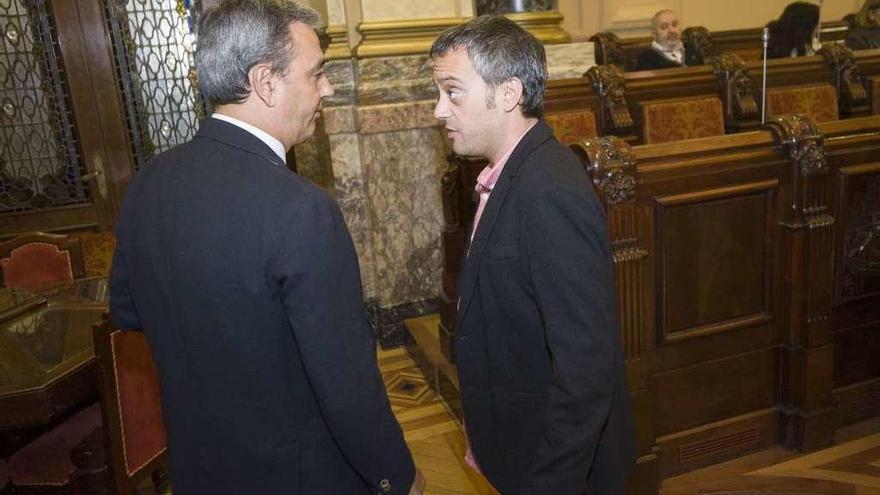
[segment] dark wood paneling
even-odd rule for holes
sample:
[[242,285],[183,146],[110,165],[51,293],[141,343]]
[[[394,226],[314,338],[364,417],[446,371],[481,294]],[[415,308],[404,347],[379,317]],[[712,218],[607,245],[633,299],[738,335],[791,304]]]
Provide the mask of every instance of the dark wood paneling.
[[660,285],[659,322],[662,341],[667,342],[691,338],[763,324],[772,320],[770,286],[773,250],[773,190],[777,184],[774,180],[760,183],[658,198],[658,221]]
[[775,347],[721,360],[656,374],[657,396],[659,400],[656,406],[656,427],[658,435],[662,436],[754,411],[775,406],[778,395],[779,355]]

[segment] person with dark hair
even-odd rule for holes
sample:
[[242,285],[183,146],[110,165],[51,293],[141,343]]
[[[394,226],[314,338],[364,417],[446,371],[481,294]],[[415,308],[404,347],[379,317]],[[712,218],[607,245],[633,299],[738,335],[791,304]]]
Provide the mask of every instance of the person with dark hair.
[[880,0],[866,0],[861,8],[854,16],[854,22],[855,26],[851,28],[845,41],[846,46],[853,50],[871,49],[880,48]]
[[702,61],[697,61],[698,53],[694,53],[696,47],[687,47],[682,41],[682,33],[678,18],[673,10],[664,9],[657,12],[651,20],[653,39],[650,49],[645,49],[636,56],[635,70],[652,70],[681,67],[692,65],[699,65]]
[[811,55],[815,54],[821,47],[819,40],[819,26],[820,11],[817,5],[805,2],[799,1],[787,5],[778,19],[767,24],[770,36],[768,47],[768,58],[784,58]]
[[585,169],[570,149],[558,142],[542,116],[547,73],[544,48],[536,38],[504,16],[482,16],[443,32],[430,47],[434,82],[440,94],[433,113],[443,124],[456,154],[484,158],[490,163],[477,178],[478,206],[460,276],[458,317],[454,345],[468,444],[466,460],[477,469],[504,495],[547,495],[622,494],[637,454],[618,323],[614,272],[605,216]]
[[375,343],[365,315],[357,257],[347,228],[336,203],[320,189],[290,171],[284,163],[287,150],[313,135],[322,100],[335,93],[323,70],[324,58],[319,42],[317,13],[288,0],[227,0],[203,16],[195,59],[200,89],[215,110],[191,141],[156,157],[133,177],[117,223],[117,243],[110,281],[111,318],[118,328],[144,330],[158,369],[169,454],[169,474],[175,495],[422,494],[423,484],[390,406],[377,364]]

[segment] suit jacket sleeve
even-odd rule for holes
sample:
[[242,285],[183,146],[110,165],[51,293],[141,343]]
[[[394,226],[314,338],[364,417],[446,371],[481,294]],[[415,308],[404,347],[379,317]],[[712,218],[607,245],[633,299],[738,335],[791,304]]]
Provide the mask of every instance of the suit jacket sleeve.
[[377,493],[407,494],[414,478],[414,465],[400,428],[392,412],[377,364],[375,343],[364,312],[360,274],[355,250],[341,213],[329,197],[314,193],[286,227],[274,268],[281,294],[310,383],[331,432],[349,462]]
[[125,205],[118,221],[116,230],[117,244],[114,252],[109,283],[110,307],[111,320],[115,327],[124,330],[141,329],[142,325],[131,292],[129,271],[126,264],[124,247],[127,242],[126,228],[128,220]]
[[545,326],[547,346],[551,355],[553,371],[548,390],[548,403],[541,440],[526,474],[521,494],[584,494],[602,429],[610,413],[614,390],[619,333],[616,322],[616,293],[605,218],[592,190],[562,183],[551,183],[538,192],[527,216],[529,268],[539,309]]

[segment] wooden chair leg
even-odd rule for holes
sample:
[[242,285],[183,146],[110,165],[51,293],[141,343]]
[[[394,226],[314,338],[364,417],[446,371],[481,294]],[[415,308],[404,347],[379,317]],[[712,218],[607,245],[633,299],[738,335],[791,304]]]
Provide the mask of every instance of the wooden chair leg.
[[154,471],[151,476],[153,484],[156,494],[161,495],[167,492],[169,488],[169,485],[167,475],[164,469],[161,468]]
[[112,486],[113,481],[108,467],[104,444],[104,440],[102,428],[98,427],[94,431],[75,447],[71,453],[71,460],[75,467],[71,482],[74,489],[73,493],[77,495],[110,495],[114,492]]

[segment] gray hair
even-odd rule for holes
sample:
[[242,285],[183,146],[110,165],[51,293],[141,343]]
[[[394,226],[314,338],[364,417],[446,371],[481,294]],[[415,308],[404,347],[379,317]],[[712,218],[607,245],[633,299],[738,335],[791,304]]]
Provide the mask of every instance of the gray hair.
[[518,78],[523,84],[523,95],[520,104],[524,116],[538,118],[543,115],[543,97],[548,77],[544,47],[534,36],[509,19],[503,16],[480,16],[460,25],[447,29],[434,41],[430,51],[431,58],[435,59],[461,46],[467,50],[468,56],[476,71],[485,83],[494,89],[498,85],[512,78]]
[[658,19],[663,15],[669,13],[675,15],[675,11],[668,9],[661,9],[655,13],[651,20],[652,30],[656,32],[658,25]]
[[224,0],[220,5],[207,11],[200,21],[195,61],[199,84],[202,94],[212,106],[243,102],[251,91],[248,74],[253,65],[268,63],[273,73],[284,73],[288,68],[288,62],[295,52],[289,29],[291,22],[298,22],[309,26],[321,35],[318,14],[312,9],[287,0]]

